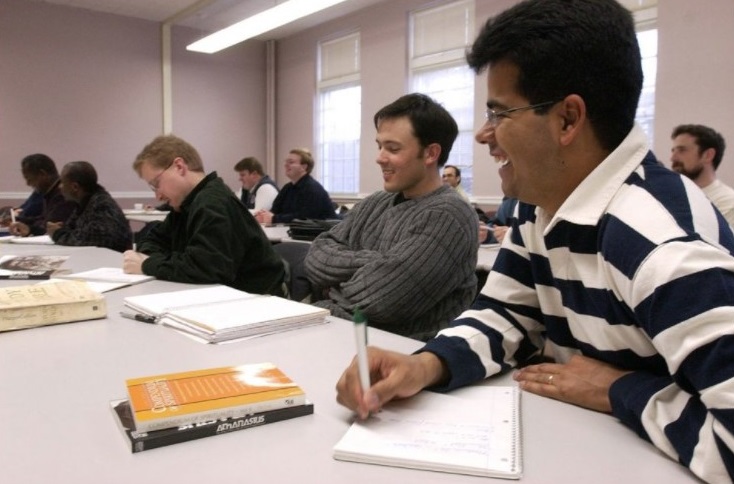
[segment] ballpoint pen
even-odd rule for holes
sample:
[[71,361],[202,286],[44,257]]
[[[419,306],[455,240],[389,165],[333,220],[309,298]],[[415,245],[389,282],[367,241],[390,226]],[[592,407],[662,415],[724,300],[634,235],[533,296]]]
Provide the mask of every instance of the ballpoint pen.
[[363,392],[369,391],[370,386],[370,380],[369,367],[367,355],[367,320],[366,318],[359,308],[355,308],[353,320],[354,324],[357,350],[357,361],[361,387]]
[[120,312],[120,316],[124,317],[124,318],[133,320],[138,321],[149,324],[156,324],[157,318],[153,316],[149,316],[137,313]]

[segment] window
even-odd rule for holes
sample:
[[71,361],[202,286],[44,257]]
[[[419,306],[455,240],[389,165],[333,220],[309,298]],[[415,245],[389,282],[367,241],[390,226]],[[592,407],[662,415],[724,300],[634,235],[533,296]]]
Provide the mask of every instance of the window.
[[414,72],[412,79],[412,90],[428,95],[444,106],[452,115],[456,121],[459,129],[459,133],[451,151],[447,164],[459,167],[462,173],[461,180],[461,185],[467,193],[472,193],[473,179],[472,165],[473,159],[474,129],[474,111],[473,104],[475,75],[473,71],[465,64],[433,69],[425,69]]
[[359,165],[361,118],[361,99],[359,43],[360,37],[358,33],[319,43],[319,66],[317,123],[316,176],[329,193],[356,194],[359,190]]
[[474,89],[475,75],[465,62],[465,50],[474,40],[474,0],[462,0],[447,5],[413,12],[411,16],[410,68],[411,78],[411,91],[424,93],[443,105],[454,116],[459,128],[459,134],[450,154],[447,164],[458,166],[462,172],[462,187],[471,195],[473,186],[473,173]]
[[638,42],[640,47],[644,80],[641,94],[636,114],[636,121],[640,125],[647,135],[652,147],[654,144],[655,96],[657,67],[658,33],[656,26],[657,20],[657,0],[634,0],[633,4],[629,4],[630,0],[625,0],[627,7],[633,10],[636,25]]
[[652,146],[654,142],[655,89],[656,85],[657,61],[657,29],[651,29],[642,31],[637,34],[641,52],[643,73],[644,77],[643,86],[636,114],[636,120],[641,126],[646,133]]

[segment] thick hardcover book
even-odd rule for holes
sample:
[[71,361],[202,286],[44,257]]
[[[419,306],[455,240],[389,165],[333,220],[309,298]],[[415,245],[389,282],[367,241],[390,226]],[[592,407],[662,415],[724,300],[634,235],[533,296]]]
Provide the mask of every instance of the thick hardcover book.
[[103,318],[107,315],[106,301],[102,295],[91,290],[86,283],[78,281],[66,281],[57,283],[50,283],[0,288],[0,332],[49,325]]
[[110,403],[117,422],[130,446],[131,452],[135,453],[179,443],[251,428],[307,415],[314,414],[314,405],[309,402],[305,404],[274,410],[250,414],[239,418],[231,418],[211,421],[148,432],[140,432],[136,430],[128,400],[117,400]]
[[355,422],[334,448],[334,458],[341,460],[470,475],[511,479],[519,479],[522,474],[522,452],[520,422],[520,390],[516,387],[477,386],[468,389],[457,396],[440,394],[424,391],[412,398],[391,403],[380,412],[364,421]]
[[49,279],[69,257],[67,256],[35,255],[26,256],[10,255],[5,255],[0,257],[0,279],[18,279],[22,280],[35,279]]
[[279,369],[271,363],[260,363],[150,376],[126,380],[130,404],[137,431],[146,432],[225,418],[238,418],[249,414],[306,404],[306,396],[303,390]]

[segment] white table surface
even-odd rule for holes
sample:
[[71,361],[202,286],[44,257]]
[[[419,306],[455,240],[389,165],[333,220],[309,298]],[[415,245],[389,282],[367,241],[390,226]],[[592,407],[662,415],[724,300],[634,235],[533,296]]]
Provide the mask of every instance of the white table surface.
[[[143,483],[237,483],[340,484],[489,482],[482,478],[336,461],[332,457],[332,447],[350,426],[351,413],[336,403],[334,385],[355,352],[352,325],[344,320],[243,342],[214,346],[195,342],[165,327],[122,319],[118,314],[126,296],[189,288],[183,284],[153,281],[107,293],[109,318],[0,334],[0,482],[5,484],[64,483],[84,484]],[[112,416],[108,401],[125,397],[124,379],[152,374],[263,361],[275,363],[303,387],[315,405],[314,415],[135,454],[131,454]],[[522,394],[524,483],[664,483],[698,482],[685,468],[670,460],[611,417],[529,394]],[[122,255],[105,249],[48,247],[42,253],[69,253],[65,267],[77,271],[120,263]],[[422,346],[419,342],[376,330],[370,330],[370,344],[409,353]],[[11,253],[41,253],[27,246]],[[512,384],[507,376],[489,382]]]

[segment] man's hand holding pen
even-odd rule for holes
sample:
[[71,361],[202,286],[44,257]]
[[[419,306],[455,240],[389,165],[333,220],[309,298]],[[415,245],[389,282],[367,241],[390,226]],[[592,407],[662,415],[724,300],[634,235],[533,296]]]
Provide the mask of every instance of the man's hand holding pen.
[[363,392],[359,372],[357,357],[354,358],[350,366],[343,373],[336,386],[338,403],[356,412],[361,419],[366,419],[370,413],[377,413],[384,404],[394,399],[406,398],[414,395],[426,387],[437,384],[447,377],[445,369],[440,359],[432,353],[426,352],[413,355],[407,355],[374,347],[367,347],[367,356],[371,385],[367,391]]

